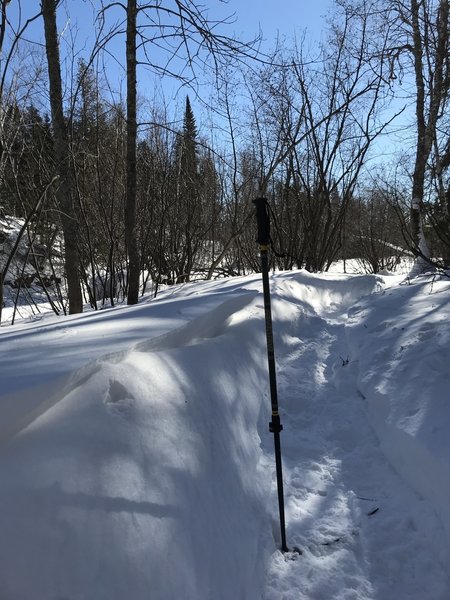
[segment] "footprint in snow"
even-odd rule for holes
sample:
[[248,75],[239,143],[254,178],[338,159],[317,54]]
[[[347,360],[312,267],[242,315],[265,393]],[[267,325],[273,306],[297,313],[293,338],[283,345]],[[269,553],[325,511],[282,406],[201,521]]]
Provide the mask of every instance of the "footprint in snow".
[[131,413],[134,403],[134,399],[124,385],[117,381],[113,380],[110,383],[109,390],[104,401],[107,408],[111,414],[124,417]]
[[425,341],[431,338],[439,335],[439,332],[436,331],[436,328],[434,324],[430,323],[424,323],[420,328],[418,333],[418,337],[419,341]]

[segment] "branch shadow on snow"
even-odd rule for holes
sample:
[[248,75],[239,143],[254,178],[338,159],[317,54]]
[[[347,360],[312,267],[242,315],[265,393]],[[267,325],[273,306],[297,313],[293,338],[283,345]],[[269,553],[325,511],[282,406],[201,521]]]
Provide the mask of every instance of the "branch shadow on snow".
[[122,513],[148,515],[157,518],[179,518],[180,512],[177,507],[166,503],[162,504],[143,500],[137,501],[124,497],[103,496],[98,494],[65,491],[59,481],[48,486],[22,492],[11,494],[11,498],[17,510],[21,505],[24,510],[30,510],[34,506],[46,506],[57,515],[66,508],[73,508],[85,511],[99,511],[113,513]]

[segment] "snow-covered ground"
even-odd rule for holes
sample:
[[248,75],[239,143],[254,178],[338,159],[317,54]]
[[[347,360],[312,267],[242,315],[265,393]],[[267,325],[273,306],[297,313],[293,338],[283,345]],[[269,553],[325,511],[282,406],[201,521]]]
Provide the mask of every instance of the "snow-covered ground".
[[450,280],[422,276],[405,285],[400,277],[328,274],[316,275],[300,271],[271,275],[272,303],[281,423],[288,547],[298,547],[302,553],[281,553],[270,416],[263,304],[260,276],[177,286],[139,304],[66,317],[47,315],[0,328],[0,600],[379,600],[448,600],[450,596],[450,519],[447,500],[450,496],[450,406],[448,399],[450,344]]

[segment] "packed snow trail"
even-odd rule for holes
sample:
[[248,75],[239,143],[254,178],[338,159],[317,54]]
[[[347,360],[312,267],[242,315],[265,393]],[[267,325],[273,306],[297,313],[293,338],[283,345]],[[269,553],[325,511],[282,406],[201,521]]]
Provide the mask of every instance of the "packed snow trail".
[[[340,303],[329,297],[324,304],[315,290],[309,300],[303,289],[296,295],[302,298],[299,315],[293,323],[291,335],[279,336],[279,396],[284,428],[282,441],[285,487],[288,546],[300,548],[302,553],[284,556],[281,552],[274,552],[270,563],[265,600],[448,600],[450,593],[447,544],[441,523],[429,502],[420,498],[391,467],[380,448],[379,441],[368,421],[366,401],[357,388],[358,358],[349,351],[345,328],[348,310],[361,296],[355,281],[347,283],[347,292],[354,289],[355,297],[343,293]],[[274,285],[275,299],[288,286],[292,289],[294,281]],[[270,440],[266,440],[264,451],[270,455]],[[274,535],[278,539],[277,524],[274,516]]]

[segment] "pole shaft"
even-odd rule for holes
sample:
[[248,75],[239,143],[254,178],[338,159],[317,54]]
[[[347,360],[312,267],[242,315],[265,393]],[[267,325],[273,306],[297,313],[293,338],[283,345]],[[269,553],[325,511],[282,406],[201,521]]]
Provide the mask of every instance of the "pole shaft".
[[281,455],[280,434],[278,431],[274,431],[274,445],[275,451],[276,473],[278,494],[279,512],[281,543],[281,548],[283,552],[288,552],[289,548],[287,547],[285,519],[284,500],[282,465]]
[[270,388],[272,409],[272,413],[278,413],[278,401],[276,377],[275,358],[273,336],[271,305],[268,269],[268,252],[263,245],[260,252],[262,272],[265,320],[267,348],[268,362]]
[[280,525],[281,539],[281,548],[283,552],[287,552],[285,520],[284,497],[281,452],[280,433],[282,427],[278,410],[278,402],[273,334],[271,306],[268,267],[268,255],[266,246],[261,245],[260,249],[262,273],[265,316],[266,334],[269,377],[272,414],[272,420],[269,426],[270,431],[274,433],[274,443],[278,497]]

